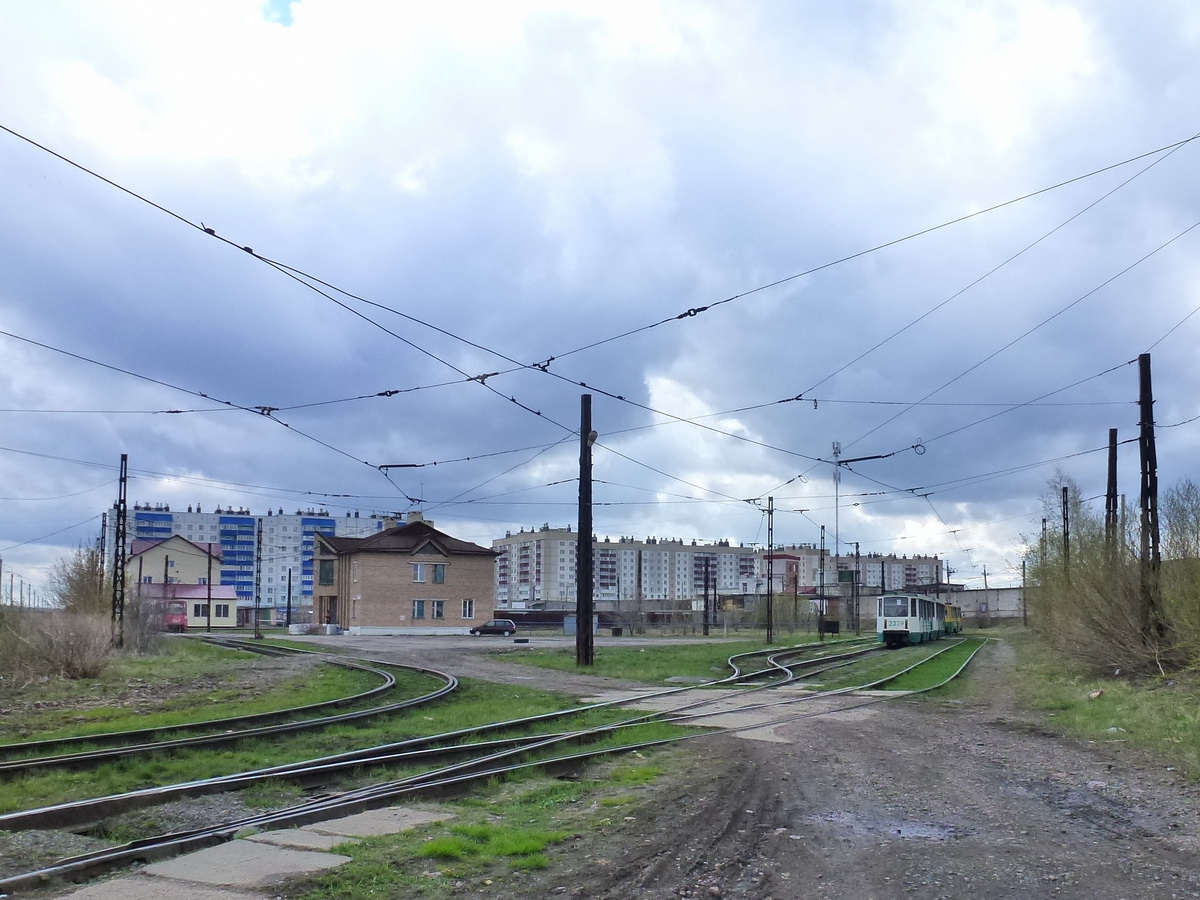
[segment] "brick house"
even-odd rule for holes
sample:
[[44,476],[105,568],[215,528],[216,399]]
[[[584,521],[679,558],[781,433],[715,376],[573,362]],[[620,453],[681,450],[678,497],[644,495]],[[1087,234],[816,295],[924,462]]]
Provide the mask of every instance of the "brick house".
[[490,617],[494,604],[494,550],[444,534],[414,512],[408,522],[364,538],[339,537],[317,534],[314,555],[316,573],[314,623],[337,625],[351,634],[461,634]]

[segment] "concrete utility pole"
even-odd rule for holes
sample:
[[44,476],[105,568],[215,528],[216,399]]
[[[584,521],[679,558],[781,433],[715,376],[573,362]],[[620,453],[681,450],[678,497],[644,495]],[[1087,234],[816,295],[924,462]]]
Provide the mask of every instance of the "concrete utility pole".
[[206,621],[206,632],[211,632],[212,622],[212,542],[207,542],[207,553],[206,602],[206,608],[207,612]]
[[820,529],[819,568],[819,595],[817,604],[818,610],[818,641],[824,641],[825,584],[825,528],[823,524]]
[[120,461],[119,487],[116,511],[112,597],[112,611],[113,643],[118,649],[123,645],[123,620],[125,596],[125,556],[127,509],[128,455],[121,454]]
[[260,517],[257,521],[256,538],[255,571],[254,624],[254,630],[253,635],[255,639],[262,639],[259,614],[260,606],[261,584],[262,544],[262,522]]
[[767,643],[770,644],[773,640],[773,583],[774,565],[773,520],[774,510],[773,497],[768,497],[768,553],[767,558],[768,570],[767,603],[767,614],[766,618],[767,628]]

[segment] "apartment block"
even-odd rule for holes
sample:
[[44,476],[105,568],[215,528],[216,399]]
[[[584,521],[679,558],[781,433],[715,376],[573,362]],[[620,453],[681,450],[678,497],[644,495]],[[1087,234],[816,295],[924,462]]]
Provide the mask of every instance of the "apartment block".
[[[378,533],[395,524],[395,517],[376,514],[362,516],[356,512],[337,517],[322,509],[308,509],[287,513],[280,507],[258,515],[245,508],[219,508],[206,512],[198,505],[172,510],[170,505],[135,503],[127,509],[125,552],[128,559],[136,541],[182,537],[201,547],[212,547],[221,562],[213,573],[213,584],[234,587],[239,602],[253,604],[257,595],[259,608],[275,610],[275,618],[282,622],[287,606],[296,611],[310,611],[315,588],[313,556],[316,535],[358,537]],[[109,514],[107,546],[115,545],[116,514]],[[136,573],[127,573],[130,584]]]

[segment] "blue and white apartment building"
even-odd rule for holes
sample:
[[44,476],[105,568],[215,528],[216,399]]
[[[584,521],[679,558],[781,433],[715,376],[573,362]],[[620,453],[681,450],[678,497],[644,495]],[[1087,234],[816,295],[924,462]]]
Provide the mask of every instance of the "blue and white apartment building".
[[[207,513],[197,506],[175,511],[169,505],[137,503],[127,507],[126,532],[126,555],[135,539],[163,539],[178,535],[198,545],[219,548],[220,566],[213,574],[213,583],[235,587],[240,607],[255,606],[256,592],[260,609],[275,609],[277,621],[282,621],[289,603],[288,584],[291,580],[290,604],[294,621],[312,609],[314,578],[313,554],[316,534],[343,537],[367,537],[395,524],[396,518],[380,515],[361,516],[356,512],[337,517],[324,510],[309,509],[286,513],[281,507],[259,515],[242,508],[217,508]],[[114,546],[116,525],[115,508],[108,519],[108,547]],[[262,529],[261,560],[258,551],[258,530]]]

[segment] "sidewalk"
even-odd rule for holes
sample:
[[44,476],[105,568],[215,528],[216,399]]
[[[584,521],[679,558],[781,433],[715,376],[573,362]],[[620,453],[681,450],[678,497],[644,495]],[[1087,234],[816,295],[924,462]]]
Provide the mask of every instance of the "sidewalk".
[[96,883],[56,895],[61,900],[261,900],[264,890],[290,877],[330,869],[349,861],[350,857],[330,852],[333,847],[361,838],[389,834],[450,818],[451,814],[395,807],[361,813],[296,829],[259,833],[147,866],[136,874]]

